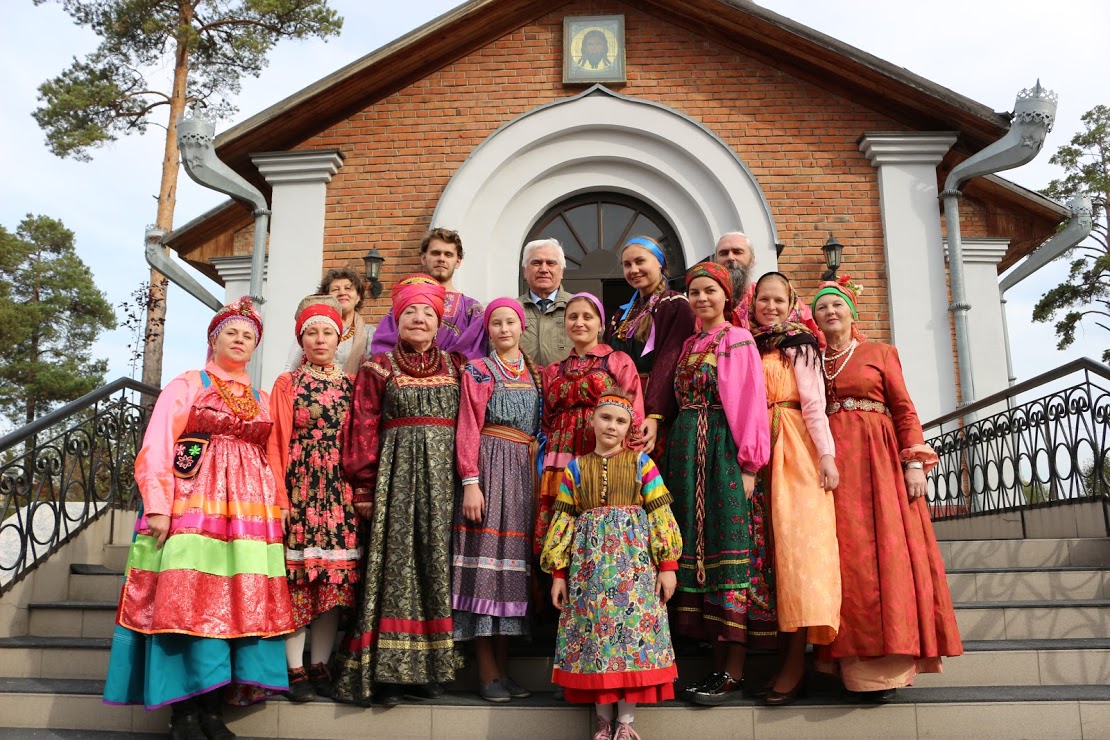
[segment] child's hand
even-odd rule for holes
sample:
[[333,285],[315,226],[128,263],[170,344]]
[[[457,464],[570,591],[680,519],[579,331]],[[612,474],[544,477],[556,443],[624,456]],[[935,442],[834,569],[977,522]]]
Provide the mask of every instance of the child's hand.
[[291,514],[289,509],[281,509],[281,516],[283,532],[287,532],[288,530],[290,518]]
[[146,516],[147,526],[152,536],[156,538],[156,549],[161,549],[168,536],[170,527],[171,519],[169,515],[151,514]]
[[839,474],[835,462],[835,458],[831,455],[822,455],[819,461],[819,484],[827,491],[832,491],[836,489],[839,483]]
[[754,474],[748,473],[742,473],[742,482],[747,501],[751,501],[754,491],[756,482],[756,478]]
[[565,578],[553,578],[551,593],[553,605],[558,609],[562,610],[567,602],[567,591]]
[[677,585],[677,579],[674,571],[660,571],[657,576],[656,591],[656,596],[660,599],[661,603],[666,604],[672,597]]
[[464,486],[464,496],[462,504],[462,512],[464,517],[469,521],[476,523],[481,523],[484,519],[486,511],[484,496],[478,484],[472,483]]

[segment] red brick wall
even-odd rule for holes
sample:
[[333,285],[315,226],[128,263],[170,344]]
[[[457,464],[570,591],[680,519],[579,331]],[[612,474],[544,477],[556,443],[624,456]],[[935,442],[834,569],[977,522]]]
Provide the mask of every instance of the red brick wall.
[[[786,74],[758,60],[707,41],[660,18],[615,2],[584,0],[563,7],[381,101],[303,143],[300,149],[339,148],[347,159],[328,189],[324,269],[355,262],[374,245],[387,257],[384,283],[417,267],[416,246],[450,177],[473,149],[502,124],[538,106],[582,91],[582,86],[563,86],[561,61],[562,25],[564,15],[625,14],[628,83],[612,87],[623,94],[662,103],[704,124],[738,153],[766,194],[782,242],[788,245],[779,262],[804,297],[812,295],[824,266],[820,248],[831,230],[845,246],[843,270],[867,286],[860,300],[864,329],[873,339],[888,340],[889,330],[876,171],[858,150],[857,141],[863,131],[894,131],[906,128],[865,107]],[[385,312],[387,293],[364,309],[369,317]]]

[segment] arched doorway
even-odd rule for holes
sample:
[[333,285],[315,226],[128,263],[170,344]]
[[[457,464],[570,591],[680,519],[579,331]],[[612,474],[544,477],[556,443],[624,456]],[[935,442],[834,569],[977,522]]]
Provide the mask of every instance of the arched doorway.
[[[686,266],[682,247],[673,226],[659,211],[641,199],[615,192],[593,192],[574,195],[559,202],[547,210],[536,222],[525,241],[543,238],[556,238],[564,248],[567,264],[562,286],[571,293],[587,291],[600,297],[608,315],[629,298],[632,290],[624,280],[617,251],[629,237],[646,235],[659,243],[667,260],[672,281],[682,281]],[[522,280],[521,291],[526,290]]]

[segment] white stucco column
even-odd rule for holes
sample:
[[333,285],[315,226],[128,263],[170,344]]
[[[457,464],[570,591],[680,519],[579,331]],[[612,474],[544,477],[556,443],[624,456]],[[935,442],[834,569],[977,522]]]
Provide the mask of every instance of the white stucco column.
[[263,292],[265,332],[260,350],[262,358],[261,387],[269,389],[283,367],[290,347],[295,307],[304,296],[314,292],[322,275],[326,186],[342,165],[343,155],[336,150],[258,153],[251,155],[252,161],[272,188],[270,228],[266,284]]
[[[970,334],[974,339],[971,348],[972,369],[977,398],[984,398],[1009,387],[1005,335],[999,290],[998,265],[1007,252],[1009,240],[1005,238],[964,238],[962,240],[966,295],[971,308],[968,312]],[[945,248],[947,260],[947,242]]]
[[906,133],[864,133],[859,142],[860,149],[877,169],[887,277],[892,340],[899,352],[907,385],[923,423],[956,408],[956,384],[949,316],[946,266],[943,251],[936,167],[958,136],[953,132]]
[[[228,304],[249,293],[251,273],[251,254],[232,257],[217,257],[210,260],[224,284],[225,292],[224,304]],[[263,272],[263,293],[265,290],[266,268]]]

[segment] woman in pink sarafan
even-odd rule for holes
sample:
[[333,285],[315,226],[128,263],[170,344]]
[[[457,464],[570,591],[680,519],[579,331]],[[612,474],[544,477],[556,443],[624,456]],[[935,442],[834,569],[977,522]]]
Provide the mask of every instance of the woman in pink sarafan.
[[126,580],[121,597],[104,696],[105,703],[143,704],[149,709],[171,705],[171,733],[174,738],[231,738],[221,716],[221,698],[241,703],[287,687],[283,635],[293,630],[284,564],[283,523],[290,505],[276,484],[265,452],[272,425],[268,396],[254,389],[245,368],[262,334],[262,322],[248,297],[220,309],[209,324],[209,358],[203,370],[186,372],[168,383],[157,399],[134,469],[143,504],[128,560]]

